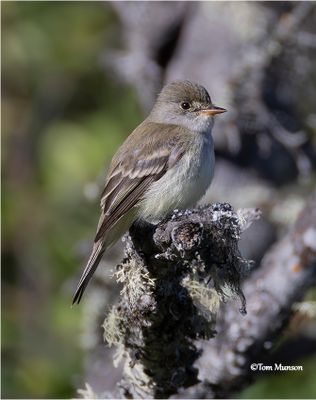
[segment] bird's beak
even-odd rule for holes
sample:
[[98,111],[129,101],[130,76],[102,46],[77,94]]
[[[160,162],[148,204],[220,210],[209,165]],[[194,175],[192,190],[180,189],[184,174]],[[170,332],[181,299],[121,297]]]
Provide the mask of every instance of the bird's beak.
[[211,105],[211,106],[205,109],[200,110],[199,113],[201,115],[213,116],[219,114],[226,112],[227,110],[223,108],[213,105]]

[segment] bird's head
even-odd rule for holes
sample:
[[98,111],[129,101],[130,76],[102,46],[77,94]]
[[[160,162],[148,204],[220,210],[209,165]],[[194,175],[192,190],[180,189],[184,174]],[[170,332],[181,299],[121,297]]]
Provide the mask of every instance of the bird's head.
[[213,126],[213,117],[218,114],[225,112],[225,109],[214,105],[211,100],[210,96],[205,88],[198,84],[187,81],[175,81],[165,86],[162,90],[158,97],[155,105],[149,117],[157,122],[175,124],[183,126],[189,129],[201,129],[210,125]]

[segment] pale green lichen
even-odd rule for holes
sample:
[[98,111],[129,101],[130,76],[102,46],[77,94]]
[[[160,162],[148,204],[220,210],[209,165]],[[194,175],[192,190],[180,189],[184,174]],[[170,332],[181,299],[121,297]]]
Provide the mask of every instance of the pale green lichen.
[[143,293],[150,293],[152,288],[154,288],[155,284],[155,280],[149,276],[149,272],[145,269],[141,263],[137,263],[135,260],[131,259],[128,266],[121,265],[115,273],[117,281],[118,282],[123,284],[123,288],[121,291],[121,296],[127,295],[131,304],[136,304],[142,294]]
[[122,343],[124,337],[125,331],[122,324],[122,318],[119,313],[115,307],[113,307],[105,319],[103,324],[102,327],[104,330],[103,338],[108,344],[110,348],[113,345],[118,345]]
[[220,297],[215,289],[211,288],[208,288],[205,284],[201,283],[196,280],[188,279],[184,279],[182,282],[183,286],[187,289],[190,295],[194,302],[197,302],[210,312],[216,314],[219,308],[220,304]]
[[99,398],[94,392],[91,386],[87,383],[85,383],[85,388],[83,389],[78,389],[77,391],[81,398],[86,399],[97,399]]
[[117,368],[121,361],[128,356],[128,353],[125,348],[123,343],[120,343],[115,346],[117,346],[115,352],[113,356],[113,364],[115,368]]
[[144,370],[144,366],[140,363],[134,363],[130,357],[128,353],[126,359],[123,370],[125,377],[129,384],[134,388],[135,392],[140,398],[144,398],[144,392],[147,393],[153,392],[155,385],[153,380],[146,374]]

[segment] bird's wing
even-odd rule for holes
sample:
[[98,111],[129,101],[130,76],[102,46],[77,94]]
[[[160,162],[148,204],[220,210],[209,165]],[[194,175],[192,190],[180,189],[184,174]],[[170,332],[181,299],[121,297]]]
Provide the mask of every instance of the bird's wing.
[[135,156],[118,161],[112,168],[101,197],[101,207],[102,211],[95,240],[95,242],[106,236],[109,231],[121,217],[134,207],[141,199],[151,184],[161,178],[166,172],[170,168],[181,158],[183,153],[181,148],[171,147],[162,143],[150,152],[148,152],[148,146],[142,146],[134,151]]
[[[182,145],[175,138],[178,133],[178,128],[171,126],[167,129],[165,125],[153,124],[151,125],[147,123],[146,130],[142,130],[140,126],[131,134],[114,157],[112,161],[104,190],[101,197],[101,207],[102,211],[99,222],[92,252],[85,268],[82,274],[73,298],[73,303],[79,303],[82,296],[87,285],[98,265],[106,248],[112,240],[109,236],[112,229],[120,219],[127,215],[130,210],[142,199],[145,193],[152,183],[160,179],[168,170],[174,166],[184,153]],[[134,148],[130,146],[133,139],[133,134],[138,136],[137,140],[133,142],[138,144]],[[146,134],[148,140],[142,140]]]
[[114,172],[110,176],[105,187],[101,200],[101,204],[102,212],[99,221],[96,235],[92,252],[85,268],[82,274],[73,298],[73,303],[79,303],[87,285],[98,265],[106,248],[114,238],[107,242],[110,233],[115,224],[135,206],[151,183],[159,179],[166,171],[169,158],[169,154],[155,156],[150,163],[140,163],[141,159],[135,163],[130,164],[132,168],[121,165],[114,168]]

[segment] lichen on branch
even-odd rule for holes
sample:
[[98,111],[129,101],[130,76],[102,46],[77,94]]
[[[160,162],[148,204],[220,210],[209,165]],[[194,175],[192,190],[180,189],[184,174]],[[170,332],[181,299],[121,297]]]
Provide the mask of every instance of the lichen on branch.
[[215,334],[215,322],[220,302],[233,297],[240,299],[240,313],[246,314],[246,301],[241,288],[241,279],[248,271],[251,262],[243,258],[238,249],[238,241],[243,230],[259,217],[259,210],[249,209],[235,212],[229,204],[217,203],[190,210],[176,211],[157,224],[153,225],[140,221],[134,224],[125,238],[125,257],[116,270],[116,280],[123,285],[119,304],[112,309],[104,324],[105,336],[109,343],[118,345],[119,358],[124,358],[124,375],[120,385],[121,396],[132,398],[165,398],[177,392],[179,388],[192,386],[198,382],[198,371],[194,364],[201,353],[194,344],[197,339],[211,339]]

